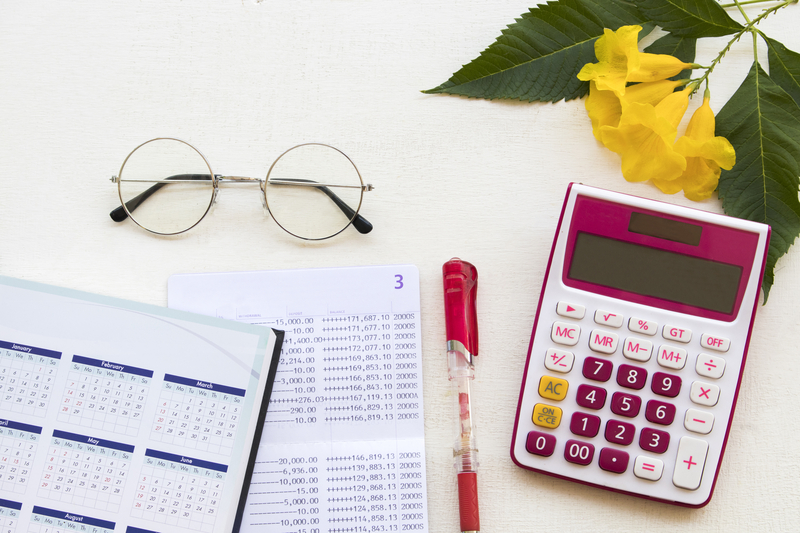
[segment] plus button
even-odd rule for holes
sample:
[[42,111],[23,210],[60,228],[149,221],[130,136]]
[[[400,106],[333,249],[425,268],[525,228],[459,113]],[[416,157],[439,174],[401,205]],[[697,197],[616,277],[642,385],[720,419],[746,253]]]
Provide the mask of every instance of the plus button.
[[685,460],[682,462],[687,463],[687,469],[692,469],[690,468],[694,465],[697,465],[697,463],[692,461],[693,457],[691,455],[688,460]]

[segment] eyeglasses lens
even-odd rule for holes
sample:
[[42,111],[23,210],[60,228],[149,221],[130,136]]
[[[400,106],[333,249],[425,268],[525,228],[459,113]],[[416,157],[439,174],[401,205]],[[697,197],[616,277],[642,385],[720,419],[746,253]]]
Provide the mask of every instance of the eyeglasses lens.
[[163,234],[176,234],[191,228],[201,220],[210,208],[213,198],[213,174],[208,164],[201,154],[190,145],[176,139],[155,139],[140,146],[130,154],[120,170],[119,183],[120,197],[129,215],[137,224],[153,232]]
[[[278,224],[291,234],[306,239],[316,240],[330,237],[344,230],[356,215],[362,201],[362,181],[356,167],[349,158],[335,148],[319,144],[305,144],[290,149],[277,159],[268,173],[265,192],[267,204],[272,216]],[[293,185],[304,184],[313,186]]]

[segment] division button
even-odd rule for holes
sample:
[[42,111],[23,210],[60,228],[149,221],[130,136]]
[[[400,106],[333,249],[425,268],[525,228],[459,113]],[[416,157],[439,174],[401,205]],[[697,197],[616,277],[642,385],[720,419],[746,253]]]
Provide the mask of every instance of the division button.
[[651,336],[656,334],[658,329],[658,324],[655,322],[642,319],[634,317],[630,317],[628,324],[628,329],[633,332],[638,333],[646,334]]
[[700,485],[702,478],[706,456],[708,449],[708,442],[690,437],[682,437],[679,444],[673,477],[673,482],[675,486],[690,490],[696,490]]
[[665,339],[677,341],[683,343],[687,343],[691,341],[692,335],[691,330],[681,328],[674,326],[669,325],[665,325],[663,328],[662,334]]
[[629,454],[623,451],[611,448],[604,448],[600,450],[599,459],[599,466],[604,470],[614,473],[620,474],[626,471],[629,461]]
[[617,348],[619,338],[617,334],[594,329],[591,333],[589,341],[589,347],[594,351],[606,354],[613,354]]
[[723,375],[726,363],[724,359],[720,357],[701,353],[698,356],[695,369],[699,375],[715,379],[719,379]]
[[556,310],[558,315],[570,318],[579,319],[584,318],[585,314],[585,307],[580,305],[568,303],[563,301],[559,301],[557,305],[557,309]]
[[604,325],[617,328],[621,327],[623,323],[623,316],[620,314],[602,310],[596,310],[594,317],[594,321],[598,324]]
[[714,420],[714,415],[708,412],[690,408],[686,412],[684,423],[685,428],[690,431],[701,434],[709,434],[713,428]]
[[580,327],[576,325],[556,321],[553,325],[551,331],[551,338],[553,342],[564,345],[573,346],[578,343],[580,335]]
[[715,336],[707,334],[703,334],[701,337],[701,345],[705,348],[722,352],[727,352],[730,347],[730,340],[726,338],[722,337]]
[[719,397],[720,390],[718,386],[711,384],[698,381],[694,381],[692,385],[690,393],[690,397],[691,401],[697,404],[707,406],[713,406],[717,404]]
[[537,431],[529,431],[526,442],[526,449],[529,453],[546,457],[548,457],[552,455],[555,449],[556,441],[556,437],[552,435]]
[[639,455],[636,458],[633,471],[636,477],[652,481],[657,481],[661,478],[663,471],[663,463],[661,460]]
[[572,352],[552,348],[547,350],[545,358],[545,367],[549,370],[562,373],[567,373],[571,371],[575,358]]

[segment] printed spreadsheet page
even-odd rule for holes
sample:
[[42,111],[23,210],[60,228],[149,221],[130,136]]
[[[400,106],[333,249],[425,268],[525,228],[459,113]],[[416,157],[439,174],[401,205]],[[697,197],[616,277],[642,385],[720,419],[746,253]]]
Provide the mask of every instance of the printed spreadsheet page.
[[0,514],[3,533],[105,533],[185,532],[230,533],[253,443],[276,337],[271,330],[161,308],[0,277]]
[[419,272],[414,265],[299,270],[173,275],[168,286],[169,307],[286,330],[286,335],[242,524],[241,531],[268,531],[272,533],[308,533],[428,531],[421,362]]

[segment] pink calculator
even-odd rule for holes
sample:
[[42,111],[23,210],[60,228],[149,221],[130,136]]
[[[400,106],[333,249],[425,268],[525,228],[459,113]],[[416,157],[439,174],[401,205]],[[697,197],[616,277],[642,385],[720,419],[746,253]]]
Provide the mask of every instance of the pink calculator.
[[741,382],[767,253],[771,228],[766,225],[572,183],[568,189],[554,241],[530,341],[511,446],[511,457],[519,467],[609,490],[688,507],[703,507],[711,498],[723,456]]

